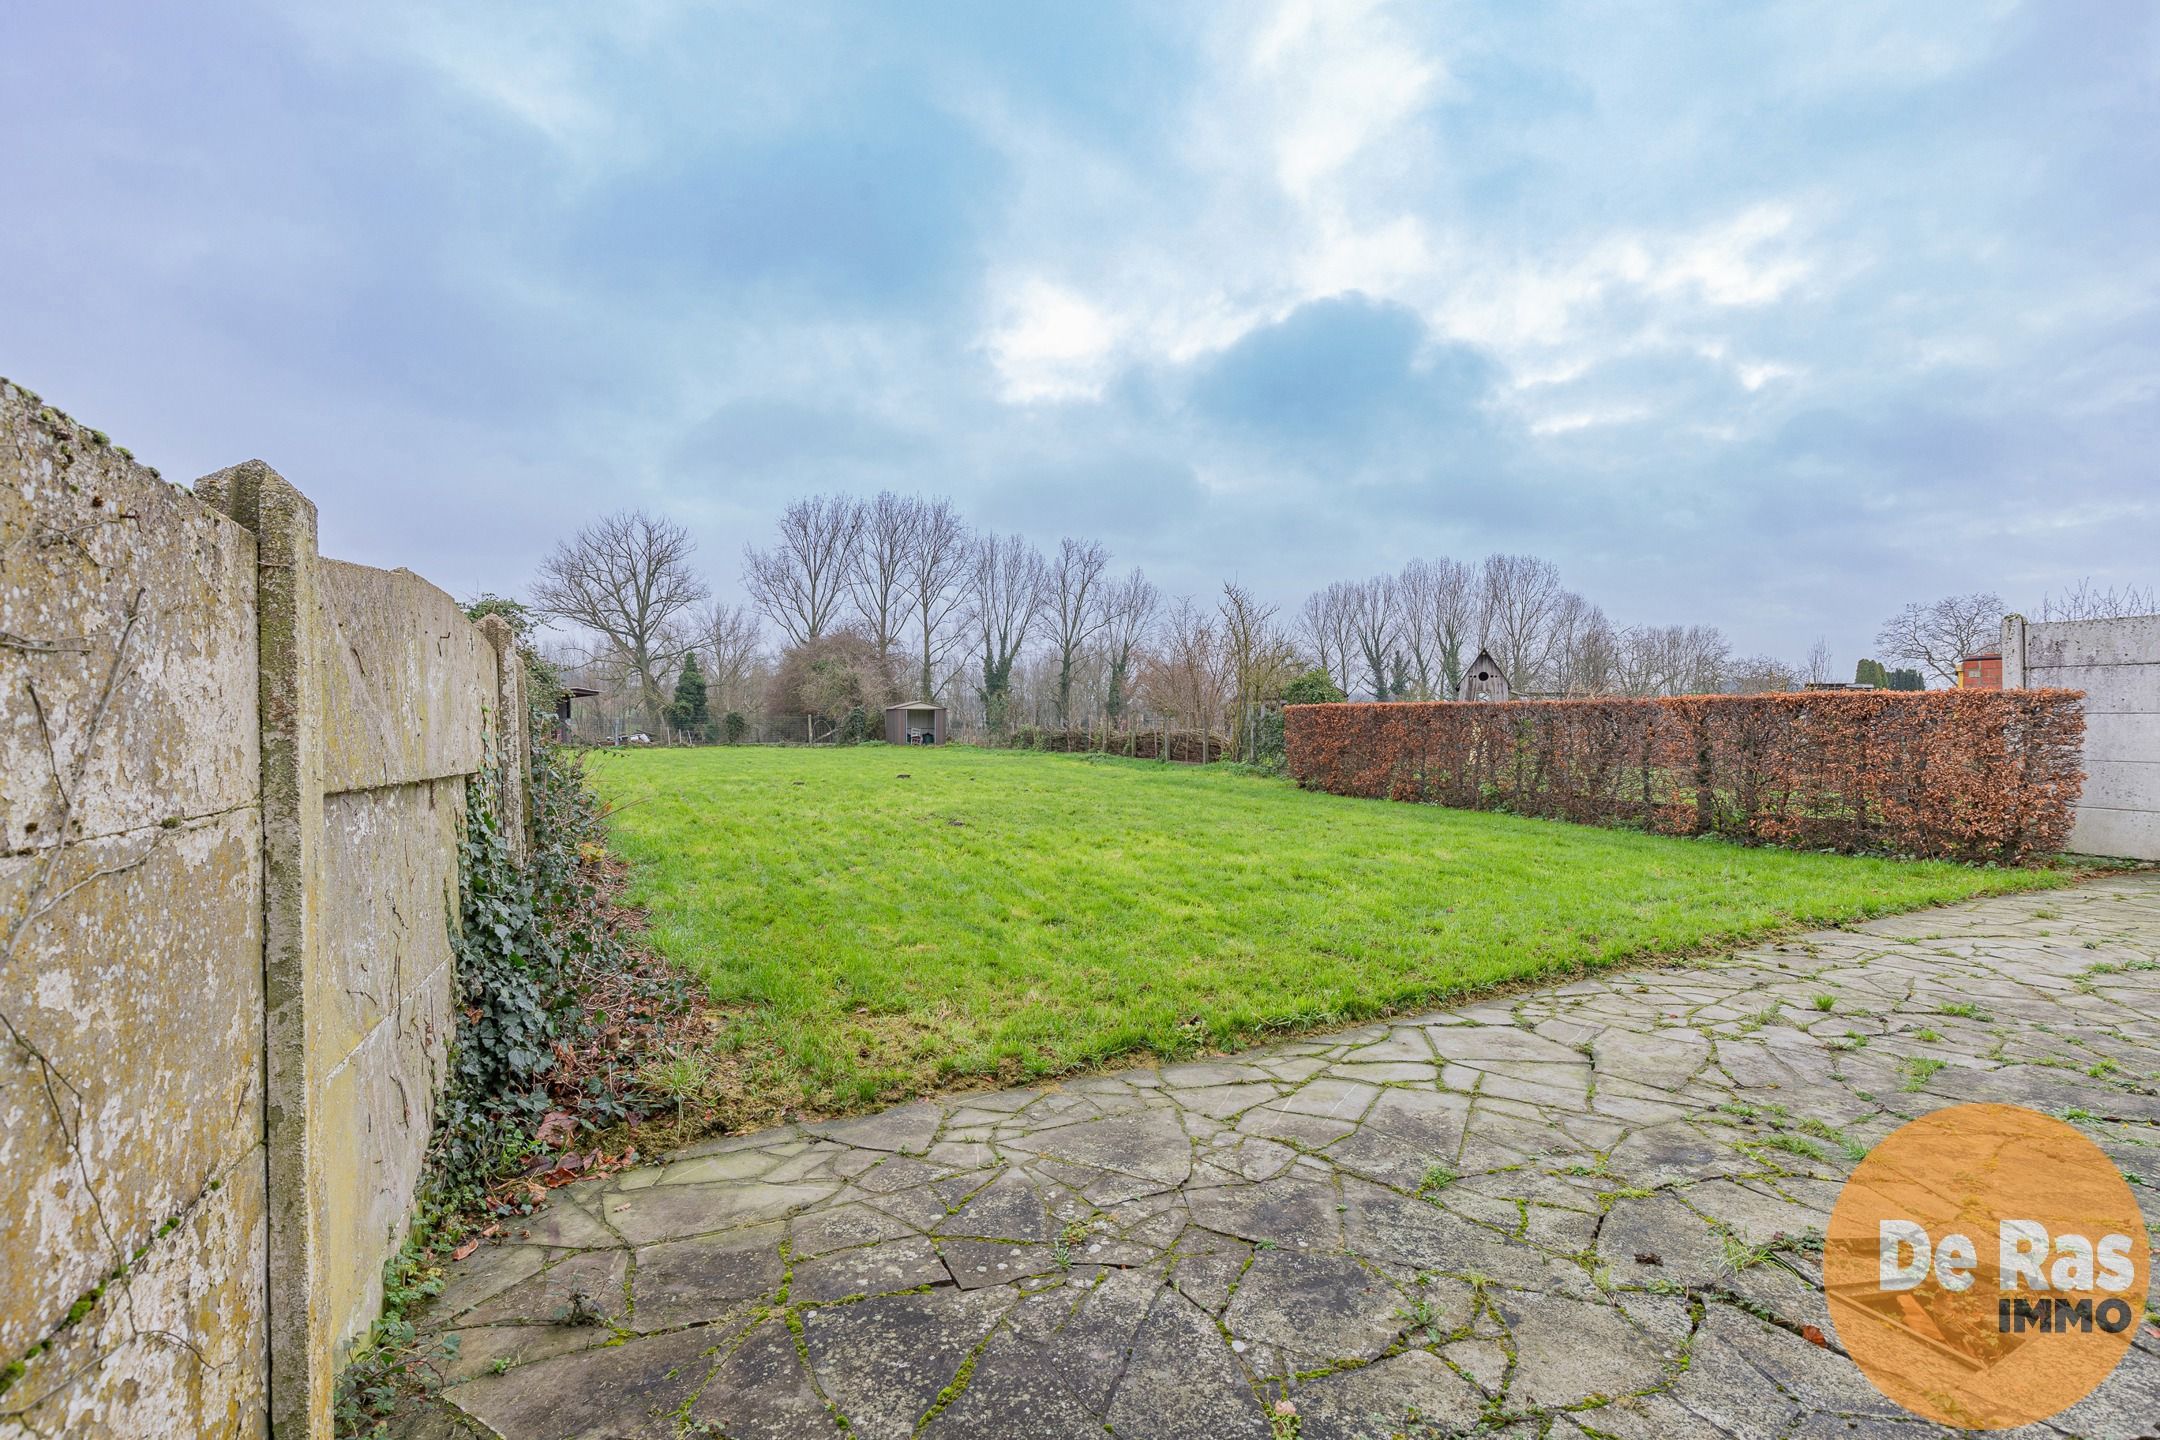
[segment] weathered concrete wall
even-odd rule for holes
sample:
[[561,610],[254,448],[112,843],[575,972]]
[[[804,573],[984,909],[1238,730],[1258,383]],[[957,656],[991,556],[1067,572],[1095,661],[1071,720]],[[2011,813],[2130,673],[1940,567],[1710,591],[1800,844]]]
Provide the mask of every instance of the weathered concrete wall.
[[[7,927],[0,982],[0,1436],[328,1435],[334,1373],[380,1307],[381,1266],[402,1240],[454,1034],[452,943],[467,780],[498,756],[526,775],[523,672],[506,625],[472,626],[449,597],[414,575],[321,559],[312,503],[266,465],[252,461],[178,490],[17,388],[0,381],[0,910]],[[505,821],[523,826],[523,786],[504,787]]]
[[320,616],[314,637],[325,681],[320,924],[330,938],[321,988],[324,1027],[310,1048],[323,1133],[351,1143],[324,1145],[321,1305],[330,1319],[333,1349],[345,1351],[381,1308],[381,1261],[402,1237],[454,1031],[450,932],[456,916],[458,835],[465,809],[465,778],[483,767],[497,730],[498,653],[448,596],[413,574],[323,560],[318,571]]
[[2160,615],[2106,620],[2030,623],[2013,614],[2005,619],[2003,629],[2004,685],[2012,687],[2057,686],[2085,691],[2085,781],[2070,845],[2080,853],[2160,860]]
[[0,982],[0,1363],[13,1378],[0,1398],[0,1435],[258,1434],[265,1406],[265,1166],[262,1076],[261,842],[256,712],[256,551],[252,536],[15,387],[0,381],[0,914],[6,926]]

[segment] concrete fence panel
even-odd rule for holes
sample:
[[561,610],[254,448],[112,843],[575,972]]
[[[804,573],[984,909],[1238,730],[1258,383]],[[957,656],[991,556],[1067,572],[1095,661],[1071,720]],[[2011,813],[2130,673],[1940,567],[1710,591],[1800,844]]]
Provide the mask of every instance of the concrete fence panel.
[[265,1195],[261,832],[258,800],[256,549],[253,536],[18,389],[0,381],[0,907],[6,944],[0,962],[0,1296],[0,1432],[77,1436],[255,1434],[265,1403]]
[[2066,622],[2031,622],[2012,614],[2003,622],[2004,685],[2013,688],[2061,687],[2084,691],[2087,723],[2083,761],[2087,777],[2077,810],[2070,848],[2083,853],[2160,860],[2160,615]]
[[179,490],[17,387],[0,380],[0,910],[0,1242],[0,1434],[327,1437],[335,1372],[379,1309],[382,1264],[402,1242],[454,1036],[452,951],[467,784],[485,764],[504,764],[503,817],[515,837],[527,815],[524,667],[506,624],[471,625],[450,597],[408,571],[383,571],[319,556],[314,505],[268,465],[253,460]]

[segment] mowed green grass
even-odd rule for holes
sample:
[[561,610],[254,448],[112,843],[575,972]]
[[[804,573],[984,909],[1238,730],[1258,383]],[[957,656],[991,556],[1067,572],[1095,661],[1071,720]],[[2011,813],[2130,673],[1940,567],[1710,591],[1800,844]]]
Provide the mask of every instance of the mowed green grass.
[[704,979],[733,1020],[725,1044],[759,1055],[760,1084],[788,1088],[808,1108],[846,1109],[974,1077],[1015,1078],[1064,1072],[1143,1051],[1169,1057],[1456,999],[1498,984],[1757,938],[1787,926],[1845,921],[2000,891],[2061,883],[2063,874],[1787,852],[1313,793],[1231,771],[1082,756],[871,746],[848,749],[710,748],[596,755],[590,768],[659,950]]

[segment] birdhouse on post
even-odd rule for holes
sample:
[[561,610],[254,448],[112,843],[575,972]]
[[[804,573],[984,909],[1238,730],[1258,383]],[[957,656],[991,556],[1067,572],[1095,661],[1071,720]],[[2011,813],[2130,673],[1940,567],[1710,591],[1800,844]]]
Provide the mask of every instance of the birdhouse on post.
[[1474,659],[1465,669],[1457,697],[1460,701],[1509,701],[1512,697],[1512,691],[1508,680],[1488,650],[1481,648]]

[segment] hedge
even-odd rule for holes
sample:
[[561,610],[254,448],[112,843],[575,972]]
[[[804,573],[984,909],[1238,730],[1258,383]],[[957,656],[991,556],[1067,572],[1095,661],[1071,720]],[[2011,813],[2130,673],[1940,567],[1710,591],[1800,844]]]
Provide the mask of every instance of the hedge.
[[2083,712],[2077,690],[2005,691],[1843,692],[1479,703],[1373,703],[1289,706],[1284,710],[1288,770],[1301,786],[1339,794],[1425,802],[1677,834],[1712,834],[1779,846],[2019,863],[2062,849],[2082,782]]
[[[1097,752],[1146,759],[1159,759],[1164,735],[1160,730],[1142,729],[1106,735],[1096,731],[1041,729],[1029,726],[1014,731],[1012,748],[1067,753]],[[1222,759],[1224,744],[1222,737],[1192,729],[1173,729],[1168,732],[1169,760],[1182,763],[1206,763]]]

